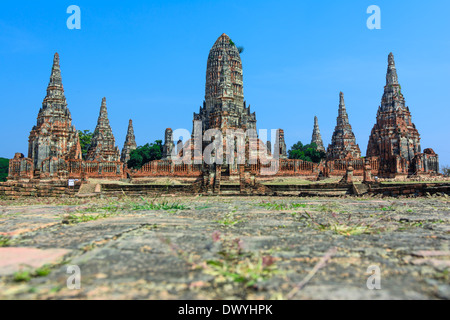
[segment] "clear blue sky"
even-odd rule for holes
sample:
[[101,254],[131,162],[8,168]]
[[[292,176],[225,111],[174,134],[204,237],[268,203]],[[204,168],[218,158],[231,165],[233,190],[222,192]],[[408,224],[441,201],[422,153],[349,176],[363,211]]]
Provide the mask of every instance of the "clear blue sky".
[[[1,106],[0,129],[0,157],[12,158],[15,152],[27,153],[28,136],[45,96],[54,52],[60,52],[63,82],[74,125],[80,130],[95,128],[102,97],[107,96],[110,119],[117,144],[122,149],[129,119],[133,118],[137,142],[139,146],[163,138],[165,127],[191,129],[193,114],[203,102],[207,59],[210,48],[222,33],[227,33],[237,45],[246,47],[243,54],[245,98],[257,115],[259,129],[285,129],[288,147],[300,140],[308,144],[311,139],[314,116],[318,116],[324,143],[329,144],[338,113],[339,91],[344,91],[350,122],[364,155],[382,96],[389,52],[394,52],[401,86],[415,123],[421,135],[423,149],[430,147],[440,154],[441,165],[450,164],[449,130],[450,106],[450,19],[450,1],[386,1],[382,0],[312,1],[194,1],[39,1],[23,0],[19,2],[3,1],[0,10],[0,88]],[[366,27],[367,7],[373,3],[381,8],[381,30],[370,30]],[[67,30],[67,7],[74,4],[81,8],[82,30]]]

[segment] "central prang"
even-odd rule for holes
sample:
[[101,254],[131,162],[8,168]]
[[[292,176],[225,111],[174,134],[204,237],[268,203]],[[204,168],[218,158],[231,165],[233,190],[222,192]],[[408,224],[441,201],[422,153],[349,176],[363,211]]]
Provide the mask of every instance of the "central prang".
[[212,48],[208,57],[206,79],[205,100],[198,114],[194,112],[194,121],[201,121],[203,132],[212,129],[220,129],[224,134],[226,129],[241,129],[245,130],[252,129],[256,130],[256,114],[250,112],[250,105],[247,109],[244,99],[243,76],[242,62],[237,47],[227,35],[223,34],[218,39]]

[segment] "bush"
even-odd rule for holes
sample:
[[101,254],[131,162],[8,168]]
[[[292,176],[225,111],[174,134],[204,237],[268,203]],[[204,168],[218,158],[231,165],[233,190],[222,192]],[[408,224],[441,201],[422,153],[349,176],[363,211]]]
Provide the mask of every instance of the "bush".
[[127,164],[129,168],[140,169],[144,165],[149,162],[162,159],[162,152],[163,148],[161,139],[154,142],[156,143],[148,144],[139,147],[135,150],[132,151],[130,155],[130,159]]
[[319,163],[320,163],[320,161],[326,157],[326,156],[325,152],[317,150],[317,145],[314,143],[307,145],[303,145],[300,141],[294,145],[288,152],[289,156],[289,159],[298,159],[310,162]]
[[89,148],[92,141],[93,135],[93,133],[88,130],[83,130],[85,131],[79,131],[79,137],[82,154],[83,159],[85,160]]
[[441,169],[442,174],[447,177],[450,177],[450,166],[442,166]]

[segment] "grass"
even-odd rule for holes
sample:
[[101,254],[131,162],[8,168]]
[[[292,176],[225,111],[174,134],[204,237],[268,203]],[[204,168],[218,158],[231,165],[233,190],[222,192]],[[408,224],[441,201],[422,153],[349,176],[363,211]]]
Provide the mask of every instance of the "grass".
[[43,266],[33,271],[26,270],[20,271],[14,273],[14,278],[13,278],[15,282],[29,282],[32,278],[39,277],[44,277],[50,274],[51,272],[50,266],[46,265]]
[[216,231],[211,235],[213,240],[216,244],[220,244],[220,248],[217,259],[211,259],[204,261],[199,259],[199,257],[192,253],[189,253],[175,245],[168,239],[162,239],[176,255],[187,263],[194,270],[200,270],[215,277],[214,282],[218,283],[235,283],[240,284],[247,288],[255,287],[258,282],[266,280],[270,278],[274,275],[281,272],[277,270],[276,261],[272,256],[244,252],[243,247],[243,241],[238,238],[234,239],[228,239],[222,240],[220,232]]
[[246,258],[239,261],[213,260],[206,261],[209,268],[205,272],[215,276],[217,282],[229,282],[229,281],[242,284],[246,287],[251,287],[257,284],[258,282],[266,280],[272,277],[272,275],[276,273],[276,268],[272,266],[269,266],[264,263],[264,258],[260,257],[256,259]]
[[188,210],[189,208],[181,204],[177,203],[171,203],[167,201],[158,202],[154,201],[150,202],[143,199],[145,201],[142,203],[132,203],[131,205],[131,209],[135,211],[142,211],[159,210],[163,210],[167,211],[172,210]]
[[392,206],[387,206],[389,207],[384,207],[376,208],[376,210],[385,211],[395,211],[395,208]]
[[259,206],[265,208],[268,210],[277,210],[275,211],[289,210],[308,207],[308,205],[307,204],[297,203],[288,204],[272,203],[263,203],[265,202],[257,204],[257,206]]
[[215,281],[219,283],[224,282],[232,282],[240,284],[246,287],[254,287],[258,282],[267,280],[277,273],[278,273],[274,258],[270,256],[256,256],[251,253],[244,253],[242,249],[242,242],[239,238],[232,240],[225,240],[221,242],[222,249],[219,253],[220,258],[218,259],[206,261],[206,266],[203,268],[205,273],[215,276]]
[[31,280],[32,276],[30,272],[31,271],[19,271],[14,273],[14,281],[17,282],[27,282]]
[[[134,211],[140,211],[163,210],[167,211],[170,213],[176,213],[177,210],[185,210],[189,209],[188,207],[178,203],[173,203],[166,201],[161,201],[159,202],[154,199],[150,201],[146,200],[142,197],[141,198],[142,202],[138,202],[126,201],[122,203],[116,202],[107,203],[106,205],[88,207],[77,211],[77,214],[70,214],[64,218],[64,221],[69,224],[73,224],[94,221],[101,219],[106,219],[117,215],[121,212],[129,210]],[[87,213],[97,213],[95,214],[85,214]]]
[[98,213],[100,214],[92,215],[88,215],[84,214],[80,215],[72,214],[69,215],[64,218],[64,222],[68,223],[69,224],[73,224],[82,223],[104,219],[112,217],[115,214],[107,213]]
[[345,220],[340,219],[335,213],[331,212],[332,222],[321,223],[315,220],[309,213],[305,211],[301,216],[299,212],[291,215],[298,220],[304,220],[307,222],[307,226],[320,231],[333,231],[336,235],[352,236],[364,234],[371,234],[376,233],[381,231],[381,228],[375,228],[374,226],[379,220],[374,221],[370,225],[368,221],[358,220],[352,220],[352,216],[350,213]]
[[10,238],[5,236],[0,235],[0,247],[5,247],[9,246],[10,242]]
[[445,269],[444,271],[436,273],[434,276],[435,279],[439,280],[443,280],[447,282],[447,283],[450,282],[450,269]]
[[239,223],[245,222],[245,220],[235,218],[234,212],[231,212],[226,214],[224,218],[220,220],[216,220],[215,222],[220,224],[224,226],[233,226]]
[[50,274],[51,270],[49,266],[46,265],[42,267],[35,270],[35,276],[40,277],[44,277]]

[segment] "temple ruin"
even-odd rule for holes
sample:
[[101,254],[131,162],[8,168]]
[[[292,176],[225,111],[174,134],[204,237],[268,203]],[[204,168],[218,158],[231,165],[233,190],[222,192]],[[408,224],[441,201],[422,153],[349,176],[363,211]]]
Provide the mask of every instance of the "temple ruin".
[[426,149],[422,154],[420,142],[420,136],[418,131],[412,120],[410,111],[406,104],[399,82],[394,58],[394,54],[390,53],[388,59],[388,68],[386,78],[386,84],[380,107],[377,112],[376,123],[373,128],[370,136],[367,151],[367,158],[378,158],[380,163],[379,175],[383,177],[395,178],[399,176],[403,176],[423,174],[435,174],[439,173],[439,162],[438,157],[432,149]]
[[[377,121],[370,136],[366,159],[362,158],[360,149],[349,121],[343,93],[340,93],[339,112],[331,143],[326,151],[326,159],[319,163],[288,159],[284,130],[276,129],[275,140],[261,140],[256,131],[257,125],[256,115],[244,99],[243,69],[239,51],[227,35],[223,34],[215,43],[210,52],[207,63],[205,94],[205,99],[198,113],[194,113],[194,124],[191,139],[175,145],[173,129],[166,129],[162,160],[149,162],[138,169],[131,169],[127,167],[131,152],[137,148],[133,125],[130,119],[122,154],[116,144],[108,117],[106,97],[102,101],[97,125],[85,161],[82,157],[78,133],[74,126],[67,104],[62,83],[59,55],[55,54],[47,93],[37,118],[37,124],[30,133],[28,158],[19,152],[10,162],[8,181],[35,181],[75,179],[85,181],[90,178],[99,178],[112,180],[163,177],[195,178],[208,188],[220,191],[220,181],[224,179],[235,179],[243,185],[250,185],[257,189],[256,178],[268,179],[283,176],[297,176],[314,180],[320,177],[343,177],[346,182],[357,176],[367,182],[373,181],[375,177],[398,178],[413,176],[439,174],[438,156],[430,149],[421,150],[419,133],[411,119],[411,114],[405,102],[399,83],[393,55],[389,54],[387,80],[384,93],[377,115]],[[312,142],[316,144],[319,151],[325,151],[317,117],[315,118]],[[202,137],[214,132],[213,136],[200,140],[198,149],[195,134],[199,132]],[[203,154],[209,150],[214,163],[207,163]],[[223,162],[217,161],[222,153],[226,155]]]

